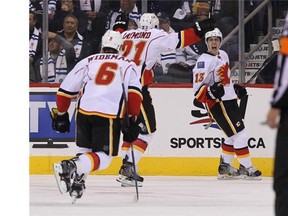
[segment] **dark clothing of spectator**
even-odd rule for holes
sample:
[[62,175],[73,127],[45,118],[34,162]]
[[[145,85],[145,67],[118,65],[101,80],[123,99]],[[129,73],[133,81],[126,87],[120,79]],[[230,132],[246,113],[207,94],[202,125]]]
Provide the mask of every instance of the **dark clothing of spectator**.
[[87,14],[90,12],[86,11],[86,16],[88,20],[88,24],[86,33],[83,35],[85,39],[91,48],[91,54],[99,53],[100,51],[101,39],[105,32],[106,19],[110,10],[109,0],[101,0],[101,5],[98,11],[96,11],[95,4],[94,0],[91,1],[91,9],[95,14],[96,12],[96,17],[90,20]]
[[[116,9],[111,9],[107,17],[106,22],[105,30],[106,32],[109,28],[110,29],[112,30],[115,23],[119,16],[123,16],[123,14],[129,18],[130,20],[134,20],[137,26],[139,27],[139,23],[141,15],[140,11],[139,11],[137,6],[135,2],[133,2],[133,0],[130,1],[130,5],[129,9],[126,4],[126,6],[127,8],[121,8],[121,1],[123,0],[120,0],[118,3],[118,8]],[[120,3],[120,7],[119,5]]]
[[36,60],[42,57],[42,33],[35,27],[31,30],[30,28],[29,33],[29,55],[32,59],[33,57],[33,65],[35,61]]
[[61,10],[61,8],[56,10],[55,14],[53,18],[54,19],[49,20],[49,31],[54,32],[55,32],[59,31],[63,29],[63,22],[66,16],[72,14],[78,19],[78,26],[77,30],[80,34],[84,36],[85,35],[87,30],[88,20],[84,11],[81,11],[78,4],[80,3],[77,1],[73,1],[74,7],[72,10],[68,11]]
[[[82,35],[77,32],[76,33],[74,36],[73,40],[69,41],[69,42],[73,44],[75,50],[76,56],[76,62],[78,62],[83,59],[87,57],[91,54],[91,51],[89,46],[87,42],[83,37]],[[67,39],[65,36],[64,31],[65,30],[61,30],[56,33]]]

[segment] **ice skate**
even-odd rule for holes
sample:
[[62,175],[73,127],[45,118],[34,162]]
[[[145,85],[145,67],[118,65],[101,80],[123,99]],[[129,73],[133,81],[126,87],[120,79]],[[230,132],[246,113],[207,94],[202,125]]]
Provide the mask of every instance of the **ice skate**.
[[234,167],[229,164],[224,162],[222,155],[220,158],[220,164],[218,168],[218,175],[217,179],[220,180],[232,180],[241,179],[240,174],[238,169]]
[[72,199],[72,203],[73,205],[76,201],[76,200],[81,198],[86,188],[85,185],[84,175],[85,176],[83,173],[80,177],[77,173],[76,176],[74,179],[73,183],[72,183],[70,188],[69,193]]
[[[119,175],[116,181],[120,182],[122,187],[130,187],[135,186],[134,173],[133,163],[127,161],[124,158],[123,163],[119,171]],[[143,185],[144,178],[138,175],[136,175],[137,183],[138,187],[142,187]]]
[[53,166],[54,173],[55,177],[59,190],[61,194],[67,193],[70,189],[76,175],[76,165],[74,161],[72,160],[64,160],[59,163],[54,163]]
[[261,175],[262,175],[261,171],[257,170],[254,166],[248,167],[250,168],[245,168],[244,166],[240,164],[239,170],[239,174],[240,173],[242,178],[246,180],[260,180],[262,179]]

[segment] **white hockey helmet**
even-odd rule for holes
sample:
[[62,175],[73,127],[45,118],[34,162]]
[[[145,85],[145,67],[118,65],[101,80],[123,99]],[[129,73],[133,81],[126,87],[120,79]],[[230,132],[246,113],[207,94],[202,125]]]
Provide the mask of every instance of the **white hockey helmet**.
[[145,13],[141,16],[140,21],[140,28],[144,30],[149,30],[153,28],[158,28],[159,26],[159,20],[157,16],[153,13]]
[[222,39],[222,35],[221,31],[217,28],[214,29],[214,30],[206,32],[205,37],[205,42],[207,46],[207,42],[208,38],[215,36],[213,37],[219,37],[221,42],[220,43],[221,46]]
[[102,39],[102,43],[101,48],[107,47],[112,48],[118,51],[118,53],[121,49],[123,42],[122,36],[121,35],[118,31],[108,30],[107,30],[103,36]]

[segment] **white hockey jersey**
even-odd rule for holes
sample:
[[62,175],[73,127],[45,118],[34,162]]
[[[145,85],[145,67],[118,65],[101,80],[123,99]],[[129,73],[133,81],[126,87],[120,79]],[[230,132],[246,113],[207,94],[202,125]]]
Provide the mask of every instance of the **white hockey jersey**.
[[233,84],[230,78],[231,72],[229,66],[229,59],[227,54],[224,50],[219,50],[219,54],[215,56],[209,53],[203,53],[198,59],[193,70],[193,88],[194,94],[197,100],[205,103],[207,99],[206,92],[208,86],[212,86],[216,82],[220,82],[224,87],[224,96],[220,99],[224,101],[227,100],[236,99],[237,96],[234,90]]
[[158,57],[160,53],[166,51],[167,49],[171,49],[175,50],[175,48],[184,47],[198,42],[200,39],[195,33],[193,29],[187,29],[177,33],[176,32],[168,34],[163,30],[154,28],[147,31],[140,29],[133,30],[129,30],[122,33],[123,40],[122,55],[135,62],[138,67],[142,70],[142,85],[144,86],[153,82],[153,72],[151,72],[157,61]]
[[[111,118],[124,117],[124,102],[122,84],[122,77],[126,94],[126,98],[128,98],[128,93],[135,94],[133,98],[137,98],[142,100],[141,87],[137,74],[139,73],[135,63],[130,61],[122,56],[117,54],[100,53],[98,54],[92,55],[80,61],[69,73],[61,84],[56,96],[63,96],[67,98],[74,98],[78,96],[77,107],[80,112],[87,115],[96,115]],[[60,112],[61,106],[62,105],[57,102],[57,106]]]

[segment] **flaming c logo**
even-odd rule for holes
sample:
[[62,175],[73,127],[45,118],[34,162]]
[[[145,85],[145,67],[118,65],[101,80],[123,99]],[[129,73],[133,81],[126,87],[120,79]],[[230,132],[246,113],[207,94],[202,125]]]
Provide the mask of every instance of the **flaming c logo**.
[[231,84],[230,83],[230,77],[228,75],[229,64],[227,62],[226,64],[222,66],[217,70],[217,74],[219,77],[219,79],[223,86]]

